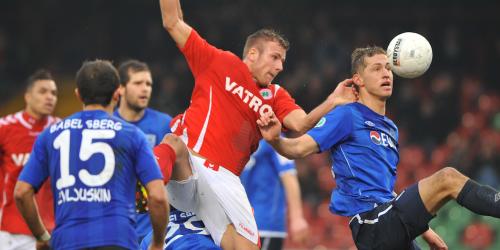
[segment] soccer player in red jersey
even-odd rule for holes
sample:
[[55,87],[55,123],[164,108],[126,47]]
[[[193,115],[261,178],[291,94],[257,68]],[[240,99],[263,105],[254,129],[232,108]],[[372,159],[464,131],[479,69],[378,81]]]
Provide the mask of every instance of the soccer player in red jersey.
[[320,105],[308,114],[303,111],[285,89],[271,82],[282,71],[289,42],[273,30],[265,29],[256,32],[247,38],[242,59],[230,52],[219,49],[205,41],[194,29],[184,22],[179,0],[160,0],[163,25],[184,55],[193,74],[195,82],[190,105],[184,113],[173,120],[171,128],[177,136],[167,135],[161,144],[155,148],[160,164],[169,168],[175,163],[172,173],[172,179],[167,186],[171,204],[180,210],[195,212],[204,222],[214,241],[224,249],[257,249],[259,238],[254,216],[244,189],[238,177],[252,153],[256,150],[261,136],[256,124],[257,118],[269,112],[273,112],[287,129],[302,133],[313,127],[322,116],[339,104],[355,100],[351,87],[352,79],[347,79],[340,83],[334,92]]
[[[39,70],[29,77],[24,98],[26,103],[25,110],[12,114],[6,116],[0,119],[0,171],[2,178],[0,182],[0,236],[1,248],[5,250],[16,249],[34,249],[36,244],[36,240],[18,211],[13,198],[15,184],[24,165],[27,162],[35,140],[42,130],[58,121],[58,118],[51,116],[54,110],[57,100],[57,89],[56,84],[50,73],[44,70]],[[49,183],[41,187],[36,197],[39,209],[44,223],[51,231],[54,226],[54,220],[52,196]]]

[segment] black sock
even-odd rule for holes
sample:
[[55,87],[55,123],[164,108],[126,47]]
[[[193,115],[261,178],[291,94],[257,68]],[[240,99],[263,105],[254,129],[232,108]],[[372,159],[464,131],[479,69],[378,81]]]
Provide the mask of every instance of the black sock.
[[482,215],[492,216],[500,219],[500,193],[496,190],[489,186],[481,185],[474,181],[470,179],[465,183],[457,198],[457,203],[468,209],[473,212]]

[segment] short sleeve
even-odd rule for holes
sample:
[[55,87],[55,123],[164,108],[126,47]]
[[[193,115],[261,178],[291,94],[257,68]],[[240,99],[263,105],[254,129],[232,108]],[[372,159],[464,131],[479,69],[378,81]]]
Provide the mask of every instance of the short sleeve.
[[148,145],[147,141],[143,132],[136,128],[136,134],[137,141],[133,144],[136,145],[136,154],[135,168],[136,174],[140,182],[144,184],[144,187],[148,183],[153,180],[158,179],[162,180],[163,178],[159,167],[152,150]]
[[348,138],[352,130],[352,113],[350,107],[344,105],[336,108],[332,110],[319,120],[319,121],[314,128],[306,133],[313,138],[318,145],[321,152],[322,151],[329,150],[330,148]]
[[193,29],[192,29],[191,33],[188,38],[183,48],[181,48],[181,52],[183,53],[192,72],[195,78],[205,69],[209,67],[216,55],[222,53],[222,51],[210,44],[205,40]]
[[279,119],[281,123],[285,117],[292,111],[297,109],[301,109],[302,108],[298,105],[297,105],[295,101],[288,92],[288,91],[278,85],[275,85],[276,89],[275,90],[275,100],[273,108],[273,110],[278,119]]
[[48,157],[47,147],[46,149],[47,141],[47,132],[44,132],[37,138],[34,145],[28,161],[23,168],[18,179],[30,184],[37,190],[40,188],[44,181],[48,178],[49,174]]

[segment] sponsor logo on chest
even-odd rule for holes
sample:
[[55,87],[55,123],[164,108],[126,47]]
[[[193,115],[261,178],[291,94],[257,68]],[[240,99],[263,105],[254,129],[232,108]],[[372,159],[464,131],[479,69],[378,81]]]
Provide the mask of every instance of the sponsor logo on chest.
[[374,131],[370,131],[370,139],[374,144],[392,148],[396,150],[397,150],[396,146],[391,137],[386,134],[382,132]]
[[[251,109],[255,112],[258,112],[261,116],[268,112],[272,111],[272,107],[268,104],[264,104],[261,98],[255,95],[250,91],[237,83],[232,81],[229,77],[226,77],[225,90],[236,96],[245,104]],[[269,89],[265,89],[260,91],[261,96],[262,94],[263,99],[268,100],[272,98],[272,93]]]

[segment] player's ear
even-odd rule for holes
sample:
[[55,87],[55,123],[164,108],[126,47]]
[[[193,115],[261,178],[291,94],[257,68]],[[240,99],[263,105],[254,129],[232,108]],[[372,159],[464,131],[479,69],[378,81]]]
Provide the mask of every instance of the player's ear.
[[248,52],[247,56],[246,57],[250,62],[254,62],[258,59],[259,53],[258,49],[254,47],[251,47]]
[[124,95],[125,87],[125,86],[120,84],[118,90],[119,95],[122,96]]
[[355,73],[352,78],[353,82],[358,88],[362,86],[364,86],[363,80],[362,80],[361,76],[357,73]]
[[119,98],[121,94],[121,84],[120,87],[116,89],[114,93],[113,94],[112,99],[113,101],[118,102]]

